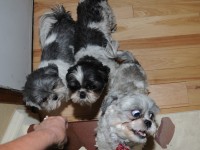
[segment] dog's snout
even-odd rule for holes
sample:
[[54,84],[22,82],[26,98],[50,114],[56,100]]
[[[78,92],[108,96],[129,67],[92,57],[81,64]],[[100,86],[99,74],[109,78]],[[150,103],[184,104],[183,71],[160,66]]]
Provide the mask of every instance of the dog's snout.
[[53,95],[53,98],[52,98],[54,101],[58,99],[58,96],[57,95]]
[[80,98],[82,98],[82,99],[86,97],[86,93],[83,91],[81,91],[80,94]]
[[144,124],[145,124],[147,128],[150,128],[152,124],[153,123],[149,120],[144,120]]

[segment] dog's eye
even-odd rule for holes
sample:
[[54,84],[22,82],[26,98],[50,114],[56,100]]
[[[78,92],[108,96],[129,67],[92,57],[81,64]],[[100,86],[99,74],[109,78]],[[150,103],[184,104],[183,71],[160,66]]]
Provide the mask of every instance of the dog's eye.
[[152,121],[154,118],[154,114],[152,113],[150,113],[149,116]]
[[87,87],[91,90],[97,89],[96,88],[96,86],[94,85],[90,85]]
[[76,90],[81,88],[79,83],[74,82],[70,82],[69,84],[68,82],[68,87],[72,90]]
[[138,110],[134,110],[131,112],[134,118],[139,118],[141,114],[142,113]]
[[48,98],[46,97],[44,97],[41,102],[42,103],[46,102]]
[[57,85],[53,85],[52,90],[56,89]]
[[96,89],[96,86],[92,83],[87,83],[85,86],[86,89],[91,90],[92,90]]

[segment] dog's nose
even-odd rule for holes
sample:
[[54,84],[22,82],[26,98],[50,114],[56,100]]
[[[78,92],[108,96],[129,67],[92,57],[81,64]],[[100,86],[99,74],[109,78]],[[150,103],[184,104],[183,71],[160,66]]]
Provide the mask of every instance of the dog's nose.
[[144,120],[144,124],[145,124],[147,128],[150,128],[152,124],[153,123],[149,120]]
[[54,101],[58,99],[58,96],[56,95],[54,95],[52,99],[54,100]]
[[82,99],[86,97],[86,93],[83,91],[81,91],[80,94],[80,98],[82,98]]

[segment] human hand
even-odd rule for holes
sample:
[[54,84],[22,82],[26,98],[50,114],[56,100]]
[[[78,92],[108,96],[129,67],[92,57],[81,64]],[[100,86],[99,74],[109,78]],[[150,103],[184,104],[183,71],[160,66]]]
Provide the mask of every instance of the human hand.
[[53,117],[48,117],[41,122],[40,124],[36,125],[33,126],[34,131],[45,131],[49,132],[52,136],[53,145],[54,144],[59,144],[64,143],[67,139],[66,130],[68,127],[68,123],[63,117],[59,116],[53,116],[55,117],[51,116]]

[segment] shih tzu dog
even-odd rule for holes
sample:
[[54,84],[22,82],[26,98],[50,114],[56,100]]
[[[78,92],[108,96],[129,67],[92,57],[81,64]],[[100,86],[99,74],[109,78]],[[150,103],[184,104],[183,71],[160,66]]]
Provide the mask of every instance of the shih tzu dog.
[[97,130],[96,143],[98,150],[130,150],[141,149],[147,140],[147,136],[153,136],[157,129],[157,126],[155,120],[155,115],[159,112],[159,108],[155,103],[148,95],[147,82],[146,75],[143,69],[138,62],[132,55],[131,53],[127,52],[126,53],[122,53],[124,61],[115,72],[116,76],[111,82],[108,93],[103,102],[101,109],[101,114],[99,118]]
[[29,75],[27,76],[27,80],[24,87],[23,94],[26,105],[37,107],[39,109],[50,111],[55,109],[59,107],[61,103],[61,100],[65,99],[66,100],[70,99],[68,89],[67,89],[65,77],[70,66],[74,64],[75,59],[74,58],[74,43],[75,23],[71,17],[70,13],[66,11],[62,5],[60,5],[52,9],[52,12],[43,15],[40,20],[40,40],[42,51],[41,62],[38,69],[34,71]]
[[118,45],[117,42],[113,41],[111,37],[111,33],[116,29],[116,25],[115,18],[109,5],[107,0],[80,0],[78,5],[77,12],[77,18],[75,34],[75,56],[76,64],[68,70],[66,77],[67,83],[71,93],[71,98],[73,102],[81,104],[91,104],[95,102],[100,96],[102,92],[105,88],[115,69],[119,65],[111,58],[109,58],[109,53],[112,53],[113,49],[117,49]]

